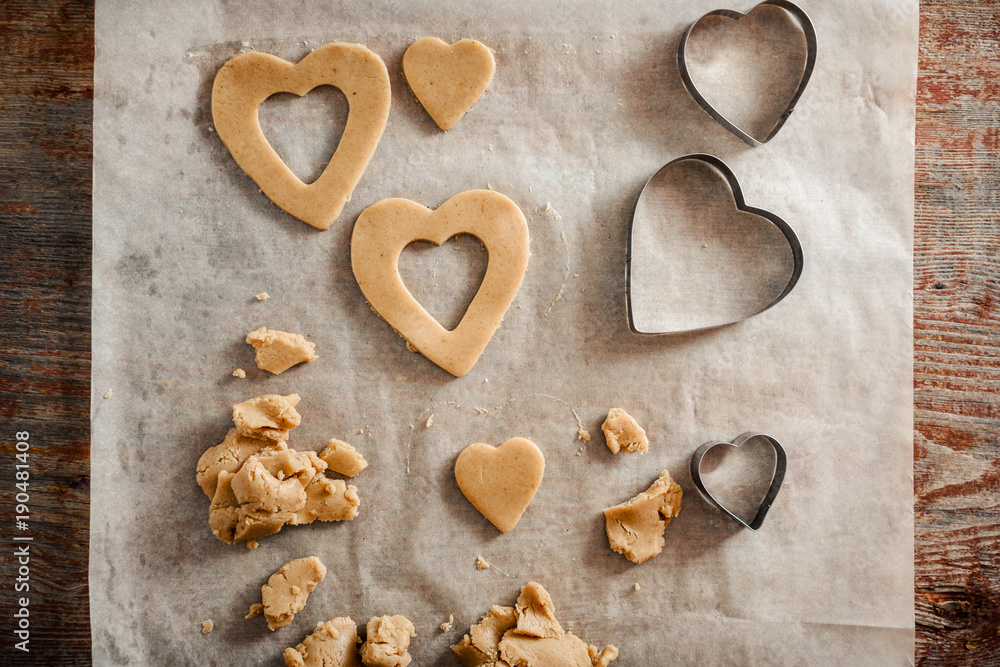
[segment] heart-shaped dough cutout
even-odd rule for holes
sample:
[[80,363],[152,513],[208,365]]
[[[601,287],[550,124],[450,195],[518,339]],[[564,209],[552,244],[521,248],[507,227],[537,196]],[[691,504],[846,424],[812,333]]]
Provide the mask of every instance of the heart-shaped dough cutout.
[[[351,253],[354,273],[362,292],[374,310],[382,317],[414,348],[443,369],[459,377],[467,373],[475,364],[500,324],[522,281],[530,254],[527,222],[517,205],[504,195],[488,190],[472,190],[456,194],[434,211],[410,200],[398,198],[384,199],[366,208],[359,217],[352,234]],[[480,288],[457,327],[451,331],[444,329],[413,297],[402,282],[398,268],[400,252],[412,241],[427,241],[438,245],[458,234],[471,234],[482,242],[489,255],[486,273]]]
[[407,82],[417,99],[440,128],[446,131],[453,127],[478,100],[489,86],[495,70],[495,61],[489,48],[474,39],[463,39],[451,45],[435,37],[422,37],[408,47],[402,59],[402,69]]
[[746,205],[736,176],[721,159],[705,154],[686,155],[665,165],[646,184],[637,201],[629,237],[629,253],[627,263],[627,309],[630,329],[635,333],[658,334],[694,331],[732,324],[765,311],[781,301],[795,287],[803,267],[802,248],[793,230],[783,219],[768,211]]
[[508,440],[497,448],[481,443],[469,445],[459,454],[455,466],[455,477],[459,487],[471,504],[502,532],[506,533],[513,529],[532,500],[540,485],[544,471],[544,458],[538,447],[527,439],[516,437]]
[[[384,63],[378,55],[359,44],[331,43],[318,48],[295,65],[266,53],[241,53],[228,60],[215,76],[212,93],[212,115],[218,135],[237,163],[275,204],[293,216],[320,230],[328,229],[339,215],[365,170],[379,142],[388,117],[391,96],[389,76]],[[302,96],[319,85],[331,85],[340,89],[348,100],[349,114],[339,145],[320,177],[311,184],[304,183],[287,167],[265,138],[258,121],[258,108],[264,100],[277,93],[286,92]]]

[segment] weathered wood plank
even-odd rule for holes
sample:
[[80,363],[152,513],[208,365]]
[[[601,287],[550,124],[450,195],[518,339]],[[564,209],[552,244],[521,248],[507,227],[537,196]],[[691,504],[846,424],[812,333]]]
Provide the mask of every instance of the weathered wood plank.
[[920,74],[918,83],[914,306],[915,448],[914,452],[916,637],[918,665],[1000,665],[1000,399],[1000,321],[998,285],[1000,274],[1000,14],[998,0],[924,0],[921,4]]
[[[0,662],[8,664],[90,665],[90,635],[87,578],[89,515],[90,249],[90,213],[93,35],[93,9],[90,2],[32,2],[28,0],[8,0],[0,5],[0,147],[0,314],[0,488],[5,499],[13,497],[15,478],[14,433],[30,431],[29,531],[16,531],[12,502],[0,503],[0,539],[5,545],[0,554],[0,604],[4,619],[11,619],[18,596],[30,598],[30,654],[14,650],[11,620],[0,623]],[[14,533],[30,536],[30,591],[14,592],[12,584],[18,567],[11,538]]]

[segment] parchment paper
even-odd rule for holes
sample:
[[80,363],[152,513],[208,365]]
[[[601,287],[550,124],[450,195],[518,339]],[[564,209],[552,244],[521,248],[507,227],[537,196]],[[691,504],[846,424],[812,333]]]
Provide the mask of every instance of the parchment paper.
[[[512,604],[522,584],[534,579],[550,590],[561,623],[589,643],[618,645],[621,665],[712,664],[907,664],[912,662],[911,309],[912,194],[917,1],[886,0],[839,3],[802,0],[821,38],[818,66],[795,114],[772,143],[752,150],[723,130],[684,92],[674,60],[681,32],[716,1],[322,3],[98,1],[96,17],[91,615],[95,664],[282,665],[281,653],[330,617],[404,614],[415,623],[414,664],[458,664],[447,649],[494,604]],[[626,233],[640,187],[664,162],[693,151],[724,158],[740,177],[748,203],[777,212],[796,229],[805,251],[805,270],[796,289],[778,307],[735,326],[675,337],[647,338],[628,334],[623,294]],[[209,95],[216,69],[241,49],[265,51],[293,61],[332,40],[364,43],[386,60],[393,86],[392,112],[381,145],[338,223],[322,234],[278,210],[238,168],[212,130]],[[366,305],[350,269],[349,234],[361,209],[386,196],[406,197],[433,207],[459,191],[490,186],[512,198],[530,219],[532,257],[522,288],[500,328],[471,374],[457,380],[414,352]],[[301,393],[302,426],[292,432],[291,447],[320,450],[332,436],[353,442],[372,465],[354,480],[363,503],[354,522],[286,528],[253,551],[216,540],[207,525],[208,501],[195,483],[195,462],[229,429],[231,405],[259,393]],[[740,530],[696,494],[687,469],[692,452],[705,441],[731,438],[746,430],[766,431],[784,443],[790,460],[785,483],[761,531]],[[498,70],[490,90],[451,132],[440,132],[406,88],[399,62],[408,44],[427,33],[452,41],[472,35],[495,50]],[[457,452],[474,441],[498,444],[512,435],[534,439],[547,457],[543,485],[515,530],[502,536],[464,500],[451,474]],[[685,501],[661,555],[637,567],[608,548],[601,511],[644,490],[664,467],[685,487]],[[288,559],[319,555],[329,572],[290,627],[271,633],[260,619],[242,619],[267,577]],[[476,243],[410,253],[406,270],[425,278],[422,294],[443,317],[454,317],[484,263]],[[244,334],[260,325],[306,334],[321,358],[276,377],[257,370]],[[608,408],[624,407],[646,427],[652,446],[646,456],[610,455],[598,430]],[[274,136],[304,152],[330,145],[322,103],[299,112]],[[212,618],[216,630],[203,637],[200,622]],[[477,571],[477,553],[494,565]],[[437,629],[452,614],[455,630]]]

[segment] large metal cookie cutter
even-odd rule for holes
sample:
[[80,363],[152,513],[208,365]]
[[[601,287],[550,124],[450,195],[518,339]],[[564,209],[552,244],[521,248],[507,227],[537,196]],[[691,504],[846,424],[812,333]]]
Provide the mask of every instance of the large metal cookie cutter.
[[[778,441],[771,436],[761,433],[745,432],[730,442],[720,441],[708,442],[697,449],[691,459],[690,470],[693,482],[702,496],[726,515],[738,523],[753,531],[760,528],[781,486],[786,472],[787,460],[785,451]],[[701,468],[702,460],[710,449],[719,446],[727,446],[738,448],[748,441],[755,438],[761,438],[770,444],[776,455],[774,468],[768,488],[758,507],[755,516],[748,522],[726,507],[708,491],[702,478]]]
[[804,10],[788,0],[765,0],[751,10],[767,5],[779,7],[789,13],[797,22],[805,37],[807,49],[805,66],[799,84],[790,101],[768,134],[762,140],[752,136],[727,118],[706,99],[698,89],[690,74],[686,52],[689,39],[692,32],[699,23],[710,16],[721,16],[738,20],[750,13],[741,13],[733,10],[719,9],[706,14],[690,25],[680,40],[677,57],[681,77],[685,87],[697,103],[718,122],[733,134],[751,146],[760,146],[771,140],[778,132],[788,119],[805,89],[814,69],[817,56],[817,38],[815,29],[810,19]]
[[[738,180],[730,168],[720,158],[706,154],[689,154],[676,159],[663,166],[647,182],[640,193],[629,229],[626,265],[626,308],[630,330],[634,333],[648,335],[657,335],[681,333],[711,329],[736,323],[763,312],[777,304],[790,293],[798,281],[803,269],[803,253],[800,241],[788,223],[774,213],[746,205]],[[689,328],[674,328],[667,330],[649,330],[641,323],[636,322],[635,305],[633,301],[633,261],[635,254],[635,227],[640,215],[640,203],[657,188],[658,176],[670,167],[684,161],[693,161],[707,164],[722,176],[730,189],[736,208],[740,211],[766,219],[778,229],[786,240],[792,255],[792,269],[789,279],[779,294],[767,304],[753,312],[737,318]]]

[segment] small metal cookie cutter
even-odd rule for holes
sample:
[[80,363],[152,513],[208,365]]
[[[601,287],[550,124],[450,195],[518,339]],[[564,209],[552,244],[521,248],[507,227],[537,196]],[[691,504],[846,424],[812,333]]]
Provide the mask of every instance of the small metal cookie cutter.
[[752,136],[733,123],[714,107],[698,90],[689,72],[686,51],[688,40],[695,27],[704,19],[711,16],[722,16],[738,20],[747,15],[733,10],[719,9],[706,14],[690,25],[680,40],[677,57],[681,78],[685,87],[697,103],[718,122],[733,134],[748,144],[755,147],[763,145],[772,139],[786,122],[805,89],[813,71],[817,56],[817,37],[815,29],[809,17],[804,10],[788,0],[765,0],[754,7],[751,11],[765,5],[772,5],[785,10],[796,20],[805,37],[807,46],[806,62],[800,82],[792,98],[767,136],[762,141]]
[[[787,459],[785,451],[779,442],[773,437],[762,433],[747,432],[740,435],[730,442],[716,441],[708,442],[697,449],[691,459],[690,470],[693,482],[702,496],[729,517],[750,530],[755,531],[760,528],[781,486],[785,475],[787,464]],[[776,456],[774,471],[767,491],[759,506],[754,518],[748,523],[728,509],[707,490],[701,476],[701,464],[704,457],[709,450],[717,446],[729,446],[738,448],[748,441],[755,438],[762,438],[772,446]]]
[[[801,244],[797,236],[788,223],[774,213],[746,205],[738,179],[726,163],[716,156],[705,154],[689,154],[673,160],[662,167],[648,180],[640,193],[629,229],[626,265],[626,309],[630,331],[637,334],[652,335],[672,334],[711,329],[736,323],[763,312],[776,305],[792,291],[802,273],[804,262]],[[722,175],[728,184],[738,210],[765,218],[777,227],[785,237],[791,250],[793,258],[793,269],[787,284],[779,295],[764,307],[742,318],[697,329],[684,329],[665,331],[654,331],[640,330],[635,323],[632,299],[632,263],[634,252],[634,232],[638,210],[638,204],[659,174],[673,165],[683,161],[698,161],[709,165]]]

